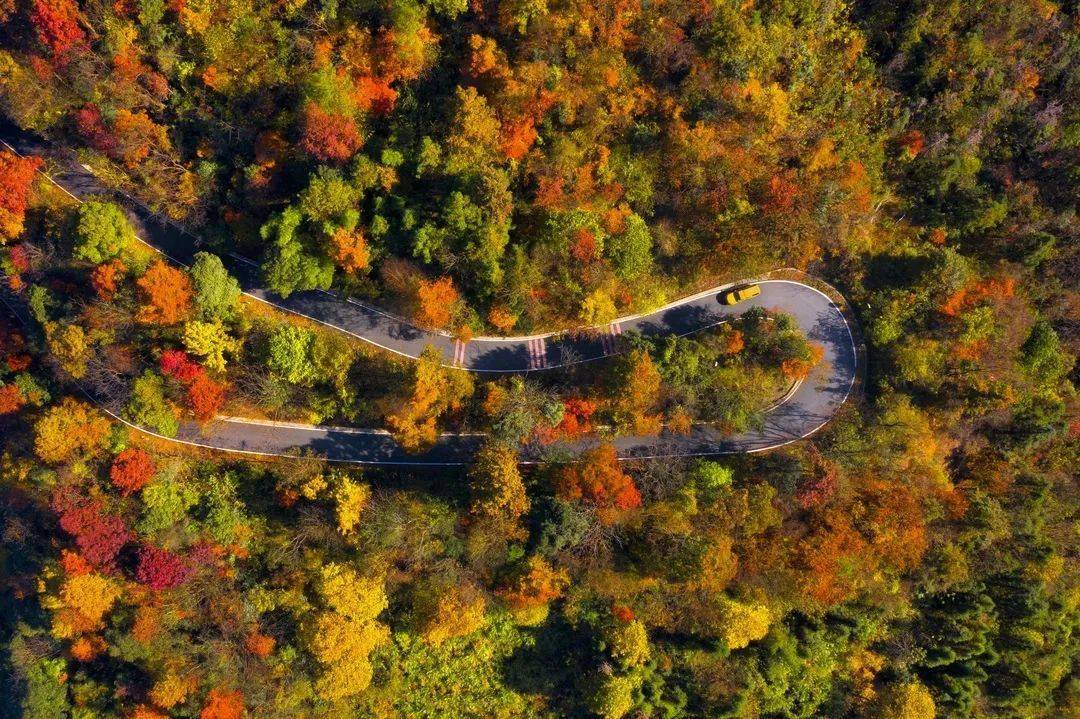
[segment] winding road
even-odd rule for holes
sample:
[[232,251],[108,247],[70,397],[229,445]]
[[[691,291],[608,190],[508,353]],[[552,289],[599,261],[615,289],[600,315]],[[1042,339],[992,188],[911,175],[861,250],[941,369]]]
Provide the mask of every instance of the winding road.
[[[718,325],[754,306],[789,313],[810,340],[824,347],[823,361],[781,403],[767,411],[763,428],[727,437],[709,425],[695,425],[688,435],[624,436],[613,440],[621,459],[725,454],[764,451],[802,439],[824,426],[846,400],[855,382],[857,354],[854,338],[840,307],[814,287],[790,280],[770,279],[760,281],[761,295],[733,307],[720,304],[720,297],[731,285],[713,288],[646,314],[623,317],[603,327],[522,337],[477,337],[464,344],[445,333],[424,330],[383,311],[329,291],[298,292],[285,299],[262,287],[258,265],[248,259],[230,253],[221,257],[248,296],[341,331],[392,352],[415,358],[430,344],[441,350],[445,366],[482,373],[526,373],[599,358],[620,352],[619,334],[634,331],[646,336],[685,335]],[[416,454],[407,453],[383,430],[289,424],[223,417],[207,426],[185,421],[173,441],[219,450],[265,456],[284,456],[304,448],[333,461],[365,464],[446,466],[467,464],[484,438],[480,433],[444,433],[430,450]],[[179,264],[190,265],[202,242],[198,237],[152,213],[133,198],[110,191],[68,153],[0,119],[0,144],[19,154],[40,156],[48,159],[47,178],[79,202],[103,194],[125,206],[141,240]],[[5,292],[0,295],[21,319],[26,317],[21,298]],[[120,421],[118,407],[102,407]],[[527,451],[522,458],[525,463],[539,459]]]

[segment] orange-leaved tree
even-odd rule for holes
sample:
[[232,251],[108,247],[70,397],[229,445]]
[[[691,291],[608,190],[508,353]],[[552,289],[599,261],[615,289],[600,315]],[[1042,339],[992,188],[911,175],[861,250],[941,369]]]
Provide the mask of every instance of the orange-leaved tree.
[[120,282],[123,278],[126,269],[124,263],[117,259],[99,265],[91,272],[91,284],[99,299],[106,301],[111,300],[119,288]]
[[0,151],[0,244],[15,238],[22,233],[25,214],[29,198],[30,191],[36,172],[43,162],[38,157],[22,157],[7,151]]
[[524,624],[542,621],[546,616],[549,603],[563,596],[570,583],[569,575],[565,569],[554,567],[541,556],[533,554],[518,570],[507,585],[497,591],[498,595]]
[[330,241],[333,258],[338,267],[350,274],[357,274],[368,269],[370,261],[370,250],[362,234],[359,230],[350,231],[344,228],[339,228],[331,237]]
[[463,372],[453,372],[441,366],[441,355],[437,349],[428,346],[414,365],[408,394],[400,399],[386,416],[387,423],[397,440],[410,452],[433,444],[437,435],[437,420],[445,411],[459,409],[463,401],[473,393],[473,384],[471,376]]
[[328,113],[314,103],[310,103],[305,110],[300,145],[303,150],[322,162],[343,163],[352,157],[364,142],[355,120],[347,115]]
[[214,689],[209,692],[205,705],[199,715],[200,719],[240,719],[245,715],[244,696],[238,691],[229,691],[218,689]]
[[421,324],[428,327],[439,329],[446,327],[450,322],[460,300],[460,296],[450,277],[443,277],[432,281],[421,281],[416,289],[417,303],[416,320]]
[[600,509],[628,510],[641,505],[641,497],[631,477],[622,471],[613,445],[605,443],[582,454],[578,460],[557,470],[554,477],[555,494],[561,499],[585,503]]
[[113,126],[113,138],[115,145],[115,151],[128,167],[134,168],[151,156],[151,152],[169,152],[172,148],[165,126],[157,125],[144,111],[132,112],[122,108],[117,111]]
[[193,413],[198,421],[207,422],[213,419],[225,404],[226,396],[226,385],[211,378],[204,373],[200,373],[187,386],[187,398]]
[[157,260],[137,282],[141,297],[144,303],[139,312],[139,319],[146,323],[159,323],[165,325],[175,324],[185,319],[191,313],[193,298],[193,288],[189,277],[184,271],[171,267],[162,260]]
[[127,448],[119,453],[114,460],[110,470],[110,479],[123,495],[127,496],[142,489],[152,478],[156,470],[155,464],[149,454],[141,449],[133,448]]

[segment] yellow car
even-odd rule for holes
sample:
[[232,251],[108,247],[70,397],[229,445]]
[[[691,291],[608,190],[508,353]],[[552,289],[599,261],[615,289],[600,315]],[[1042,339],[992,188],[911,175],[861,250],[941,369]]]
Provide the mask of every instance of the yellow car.
[[756,284],[752,284],[727,291],[721,297],[722,304],[729,305],[733,305],[746,300],[760,295],[760,286]]

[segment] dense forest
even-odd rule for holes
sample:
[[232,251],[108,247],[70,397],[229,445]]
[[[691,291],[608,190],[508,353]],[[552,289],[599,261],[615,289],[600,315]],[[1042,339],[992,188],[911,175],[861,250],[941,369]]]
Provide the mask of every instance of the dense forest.
[[[797,719],[1067,719],[1080,716],[1080,428],[1077,351],[1080,346],[1080,6],[1048,0],[708,0],[0,0],[0,140],[33,136],[53,150],[35,155],[0,149],[0,719],[203,719],[533,717]],[[706,289],[780,270],[827,282],[858,343],[858,379],[843,408],[815,433],[758,453],[632,459],[620,454],[619,441],[644,436],[667,448],[704,425],[725,436],[763,430],[776,403],[827,370],[820,345],[782,308],[750,308],[691,336],[620,335],[609,357],[526,374],[481,374],[450,367],[433,347],[412,360],[243,293],[233,262],[246,261],[275,298],[325,290],[456,338],[584,331]],[[446,431],[480,439],[468,466],[356,466],[302,450],[284,458],[230,454],[172,441],[190,424],[212,434],[226,416],[385,433],[409,453],[427,452]],[[132,207],[200,244],[186,267],[148,247]],[[108,192],[83,200],[64,188],[64,161],[85,168]]]

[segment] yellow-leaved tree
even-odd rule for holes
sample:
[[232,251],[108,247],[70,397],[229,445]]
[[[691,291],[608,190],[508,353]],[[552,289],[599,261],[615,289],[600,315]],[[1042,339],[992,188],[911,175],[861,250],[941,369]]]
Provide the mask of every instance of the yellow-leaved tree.
[[371,499],[371,489],[369,485],[356,482],[346,477],[340,480],[334,491],[335,511],[338,529],[341,534],[346,535],[353,533],[363,510]]
[[876,705],[876,712],[875,716],[881,719],[934,719],[936,712],[936,707],[933,699],[926,687],[916,681],[902,684],[895,684],[890,686],[882,692]]
[[613,402],[615,420],[617,424],[636,434],[647,435],[659,433],[661,425],[661,416],[654,411],[660,398],[661,376],[649,354],[641,349],[629,354],[622,360]]
[[95,631],[102,628],[104,618],[120,596],[122,591],[119,585],[111,579],[96,572],[69,576],[64,582],[59,593],[59,603],[55,606],[59,611],[53,616],[52,631],[54,635],[61,638],[70,638],[81,633]]
[[318,592],[326,609],[317,615],[309,630],[308,648],[322,669],[315,688],[322,698],[332,701],[356,695],[366,689],[371,682],[373,671],[369,657],[371,651],[389,639],[389,629],[375,618],[389,606],[383,581],[360,575],[350,567],[332,562],[322,569],[318,584]]
[[445,411],[458,409],[466,398],[473,394],[473,380],[468,373],[448,370],[442,366],[440,351],[429,345],[413,366],[407,395],[395,403],[395,408],[387,413],[386,421],[395,438],[407,451],[417,451],[433,444],[437,436],[437,420]]
[[109,423],[90,406],[70,398],[64,398],[60,404],[52,407],[36,422],[34,448],[37,455],[42,461],[53,464],[63,463],[81,452],[92,452],[101,446],[109,429]]
[[439,646],[446,640],[470,634],[483,626],[487,602],[480,590],[472,584],[463,584],[459,582],[435,581],[425,583],[416,590],[413,599],[413,610],[417,629],[421,637],[432,646]]
[[771,621],[771,615],[769,609],[763,605],[742,602],[723,597],[721,603],[719,635],[725,641],[728,648],[732,650],[744,648],[752,642],[762,638],[768,633]]
[[640,620],[633,619],[629,621],[617,621],[605,631],[604,636],[608,651],[611,656],[621,668],[626,669],[643,665],[649,660],[651,653],[646,628]]
[[226,367],[226,353],[233,355],[239,352],[242,343],[229,335],[228,331],[220,320],[215,319],[211,322],[206,322],[195,320],[187,322],[184,327],[183,342],[187,351],[203,359],[207,368],[216,372],[223,372]]
[[498,519],[514,523],[529,510],[530,505],[518,466],[516,452],[504,444],[488,442],[481,448],[469,473],[472,498],[471,509],[472,513],[478,516]]

